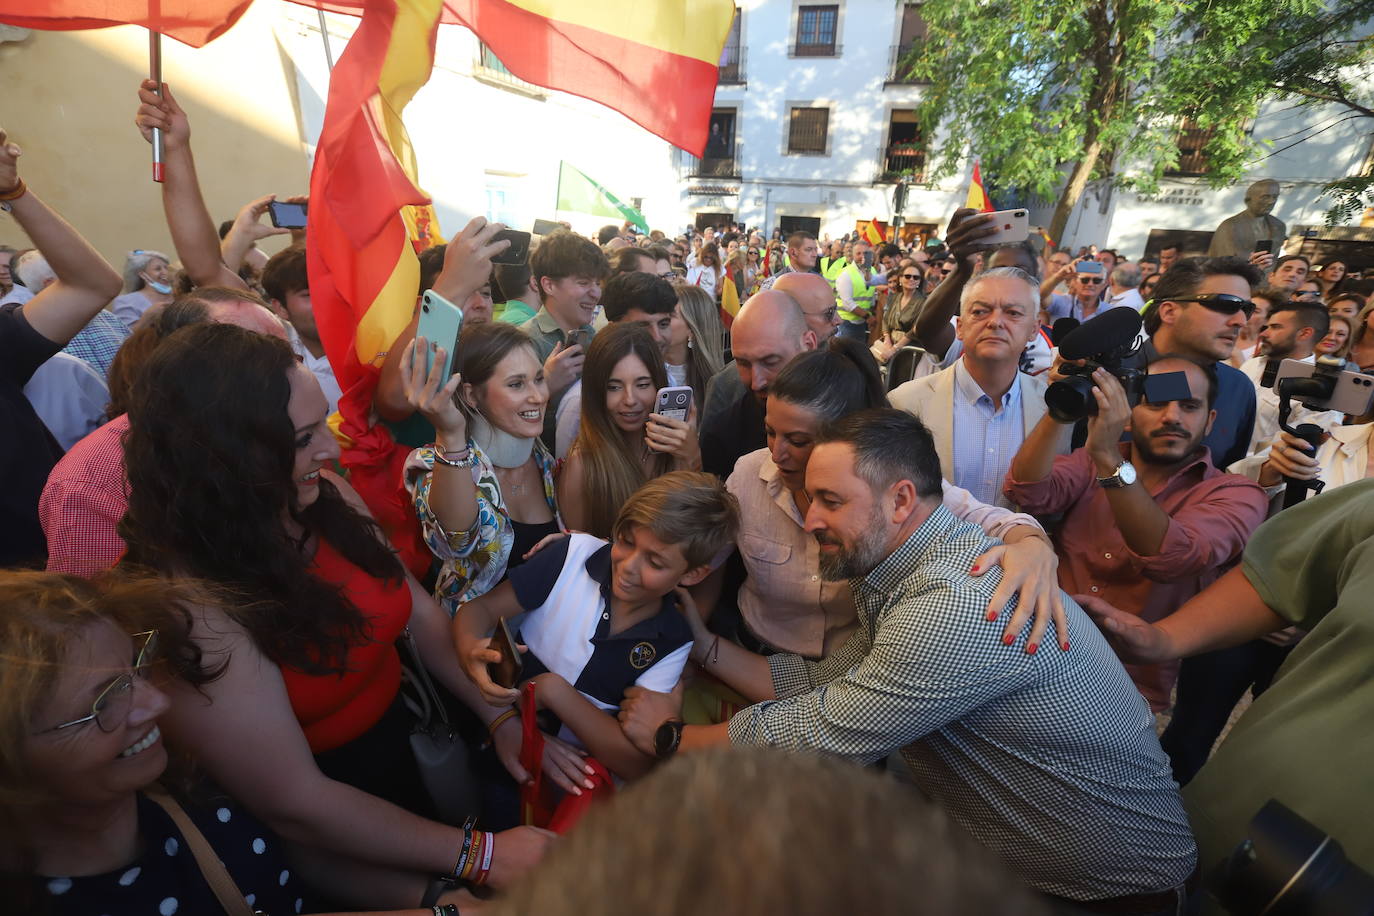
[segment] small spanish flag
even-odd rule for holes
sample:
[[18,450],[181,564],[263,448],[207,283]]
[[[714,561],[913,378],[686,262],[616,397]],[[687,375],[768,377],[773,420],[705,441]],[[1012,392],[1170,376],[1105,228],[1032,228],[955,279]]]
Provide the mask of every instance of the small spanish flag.
[[974,160],[972,177],[968,192],[965,206],[979,212],[994,212],[995,208],[985,190],[981,177],[979,160]]
[[863,238],[871,244],[875,246],[882,244],[885,241],[882,223],[876,220],[871,220],[862,227],[861,234]]

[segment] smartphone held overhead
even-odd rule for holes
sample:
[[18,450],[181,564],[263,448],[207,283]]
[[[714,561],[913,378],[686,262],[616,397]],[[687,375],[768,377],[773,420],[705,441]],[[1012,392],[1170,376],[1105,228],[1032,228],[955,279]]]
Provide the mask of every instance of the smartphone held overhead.
[[431,345],[425,352],[426,376],[432,371],[434,356],[433,344],[445,349],[442,377],[446,380],[451,376],[463,322],[463,313],[459,308],[431,291],[426,291],[422,298],[415,339],[423,338]]
[[978,239],[979,244],[990,245],[997,245],[1014,243],[1026,240],[1029,235],[1029,212],[1023,208],[1014,210],[996,211],[984,215],[991,218],[990,226],[996,231],[991,235]]
[[521,265],[528,261],[531,238],[531,233],[518,230],[502,229],[493,236],[492,244],[504,240],[510,243],[507,248],[493,256],[491,263],[509,265]]

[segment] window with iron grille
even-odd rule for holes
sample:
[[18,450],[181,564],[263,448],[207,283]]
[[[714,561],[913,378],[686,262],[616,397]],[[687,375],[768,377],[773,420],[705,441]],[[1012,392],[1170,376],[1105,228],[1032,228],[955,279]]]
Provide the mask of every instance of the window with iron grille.
[[798,26],[795,53],[799,56],[833,56],[836,52],[836,39],[838,19],[838,5],[805,5],[798,8]]
[[1201,128],[1193,118],[1184,118],[1180,126],[1177,139],[1177,145],[1179,152],[1179,160],[1176,167],[1165,172],[1167,176],[1199,176],[1207,174],[1210,170],[1210,164],[1204,150],[1214,133],[1215,128]]
[[790,115],[788,153],[797,153],[824,154],[827,150],[828,108],[814,108],[792,107]]

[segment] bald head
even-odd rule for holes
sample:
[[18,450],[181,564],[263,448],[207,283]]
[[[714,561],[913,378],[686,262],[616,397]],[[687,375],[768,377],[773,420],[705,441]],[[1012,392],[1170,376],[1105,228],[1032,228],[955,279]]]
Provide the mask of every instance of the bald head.
[[807,326],[815,334],[818,344],[823,343],[835,334],[840,321],[837,313],[835,295],[828,282],[820,275],[808,272],[793,271],[779,276],[773,284],[773,290],[784,292],[800,306]]
[[746,301],[731,327],[732,351],[741,379],[760,401],[766,399],[768,384],[797,353],[817,348],[817,335],[808,327],[806,318],[797,302],[786,293],[773,289],[760,292]]
[[287,335],[280,319],[258,302],[246,300],[214,301],[206,304],[209,320],[216,323],[231,324],[254,332],[287,340]]

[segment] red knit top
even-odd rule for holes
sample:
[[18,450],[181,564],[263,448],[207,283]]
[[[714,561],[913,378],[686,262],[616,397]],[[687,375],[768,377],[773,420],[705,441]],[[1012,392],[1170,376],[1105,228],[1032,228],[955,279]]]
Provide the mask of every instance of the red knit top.
[[401,662],[395,645],[410,617],[412,597],[406,582],[392,583],[376,578],[348,561],[322,538],[310,571],[320,579],[341,587],[346,597],[359,608],[367,622],[369,636],[348,650],[345,674],[312,675],[286,666],[281,671],[292,707],[314,754],[331,750],[359,737],[378,722],[397,696],[401,679]]

